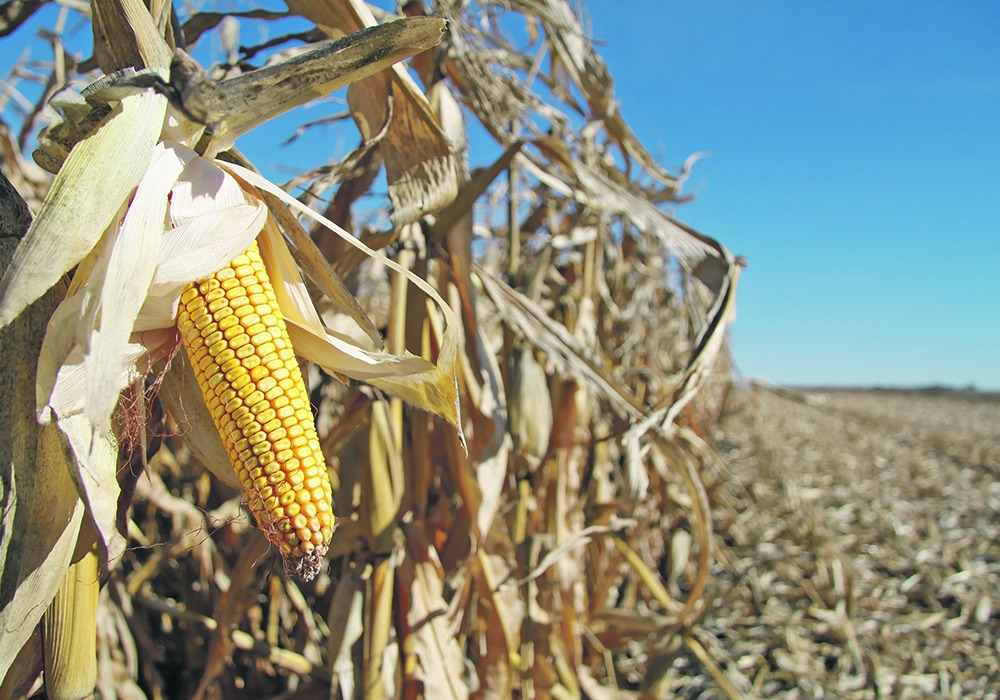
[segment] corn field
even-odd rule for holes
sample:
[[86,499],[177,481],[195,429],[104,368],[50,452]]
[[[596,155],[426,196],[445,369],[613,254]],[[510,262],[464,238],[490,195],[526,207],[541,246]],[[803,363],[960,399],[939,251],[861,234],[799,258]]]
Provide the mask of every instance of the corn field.
[[[743,697],[698,630],[711,608],[714,540],[710,493],[725,471],[707,441],[729,387],[725,329],[734,318],[739,262],[722,244],[673,218],[695,155],[676,171],[659,165],[625,123],[614,98],[612,77],[569,0],[405,2],[394,15],[358,0],[286,0],[287,10],[203,11],[158,0],[98,0],[61,3],[57,21],[36,40],[23,25],[45,2],[14,0],[0,5],[4,53],[32,40],[52,47],[47,59],[23,59],[3,78],[0,322],[0,698],[123,698],[654,698],[684,692],[684,673],[673,661],[685,654],[729,697]],[[267,386],[252,370],[239,385],[224,356],[214,381],[210,361],[229,326],[188,311],[230,288],[258,250],[251,286],[267,277],[272,301],[245,327],[289,358]],[[326,154],[329,129],[342,129],[358,145],[280,184],[263,177],[237,139],[288,111],[346,88],[347,111],[316,124],[302,117],[295,136]],[[299,420],[268,434],[277,458],[261,458],[246,421],[270,425],[289,399],[272,398],[272,385],[299,367],[304,377]],[[84,22],[93,28],[92,55],[69,55],[61,33]],[[248,28],[291,18],[306,29],[253,44]],[[208,40],[221,45],[224,62],[203,67],[187,53]],[[316,460],[287,449],[287,435],[314,434]]]

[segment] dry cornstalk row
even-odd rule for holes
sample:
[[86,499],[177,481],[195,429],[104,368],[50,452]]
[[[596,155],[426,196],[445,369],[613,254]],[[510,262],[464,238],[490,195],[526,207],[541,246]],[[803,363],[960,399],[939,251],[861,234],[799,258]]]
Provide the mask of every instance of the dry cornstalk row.
[[[683,686],[678,657],[697,663],[731,698],[742,695],[698,631],[709,610],[714,541],[708,489],[721,478],[717,458],[706,443],[726,387],[725,328],[733,318],[739,265],[725,247],[665,214],[661,204],[682,202],[688,168],[672,173],[655,162],[614,108],[611,77],[568,1],[406,4],[399,21],[356,0],[288,0],[289,11],[308,20],[309,29],[264,46],[242,46],[235,18],[199,12],[177,21],[168,4],[94,0],[95,56],[50,67],[83,86],[103,72],[168,65],[174,48],[215,33],[230,61],[203,74],[188,59],[170,71],[112,76],[74,104],[62,99],[64,121],[40,136],[36,162],[65,176],[78,143],[93,143],[135,95],[161,95],[178,116],[191,149],[254,191],[272,236],[316,310],[315,331],[351,357],[309,365],[310,398],[333,487],[336,524],[325,564],[309,584],[283,576],[279,556],[250,517],[185,356],[174,349],[123,394],[116,414],[117,480],[64,479],[75,524],[67,536],[103,556],[96,616],[96,685],[102,696],[155,697],[654,697]],[[233,146],[235,138],[283,111],[349,83],[347,101],[360,141],[346,156],[285,183],[297,200],[283,199]],[[24,157],[11,125],[0,123],[4,172],[36,211],[44,211],[49,178]],[[26,628],[13,654],[2,697],[17,697],[39,684],[39,636]],[[470,118],[485,128],[503,154],[487,163],[465,133]],[[389,190],[377,212],[362,198],[382,172]],[[304,333],[293,323],[290,342],[306,355]],[[265,24],[279,15],[254,11],[239,16]],[[317,123],[297,135],[323,144]],[[279,49],[265,71],[255,55]],[[386,64],[411,55],[410,70]],[[303,54],[301,39],[320,45]],[[70,475],[87,470],[70,461]]]

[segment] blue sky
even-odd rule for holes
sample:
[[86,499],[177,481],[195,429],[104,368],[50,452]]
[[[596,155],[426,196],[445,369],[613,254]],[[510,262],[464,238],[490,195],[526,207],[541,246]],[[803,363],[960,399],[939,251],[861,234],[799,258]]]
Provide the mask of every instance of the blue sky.
[[[660,163],[676,167],[693,151],[711,151],[711,157],[697,163],[687,188],[698,193],[693,203],[679,207],[675,215],[749,259],[740,284],[737,321],[730,336],[738,372],[788,385],[897,386],[945,385],[1000,390],[1000,286],[995,275],[1000,248],[1000,5],[993,2],[823,2],[782,0],[747,3],[717,0],[683,3],[664,0],[592,0],[586,5],[593,34],[616,82],[616,96],[627,121]],[[334,100],[248,135],[237,144],[266,172],[281,163],[298,163],[306,144],[279,151],[265,146],[290,136],[295,124],[344,108]],[[329,158],[355,145],[357,134],[349,129],[329,133]],[[4,75],[23,48],[10,38],[0,41],[0,75]],[[36,41],[32,56],[48,59],[50,54]],[[258,38],[245,32],[244,44]]]
[[739,372],[789,385],[913,386],[940,384],[1000,390],[1000,283],[995,275],[1000,246],[1000,7],[993,2],[726,2],[718,0],[685,3],[639,0],[627,4],[595,0],[588,5],[594,39],[609,42],[600,48],[614,76],[624,115],[643,142],[666,164],[680,164],[686,154],[707,149],[713,155],[697,165],[689,185],[699,196],[677,216],[750,259],[741,281],[732,345]]

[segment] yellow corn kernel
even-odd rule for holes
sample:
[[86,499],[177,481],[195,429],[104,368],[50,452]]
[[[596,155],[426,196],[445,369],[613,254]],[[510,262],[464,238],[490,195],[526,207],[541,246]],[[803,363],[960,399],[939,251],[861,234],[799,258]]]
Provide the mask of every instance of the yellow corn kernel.
[[[251,248],[209,279],[190,284],[181,295],[177,317],[178,328],[205,399],[240,480],[252,512],[263,532],[283,555],[286,571],[310,581],[317,573],[329,544],[333,529],[332,492],[303,381],[280,310],[255,242]],[[317,514],[307,521],[300,508]],[[290,435],[295,437],[296,452],[290,450]],[[304,436],[304,448],[298,445]]]

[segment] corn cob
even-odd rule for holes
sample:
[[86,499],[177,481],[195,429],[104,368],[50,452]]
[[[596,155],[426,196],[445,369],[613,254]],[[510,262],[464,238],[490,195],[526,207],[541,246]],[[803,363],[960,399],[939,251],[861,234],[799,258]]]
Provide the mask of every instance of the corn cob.
[[246,252],[210,278],[187,285],[180,298],[177,325],[203,395],[244,490],[251,511],[266,536],[282,554],[286,570],[310,581],[318,571],[332,536],[333,522],[331,487],[304,384],[280,310],[255,242]]

